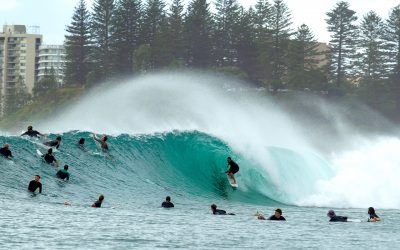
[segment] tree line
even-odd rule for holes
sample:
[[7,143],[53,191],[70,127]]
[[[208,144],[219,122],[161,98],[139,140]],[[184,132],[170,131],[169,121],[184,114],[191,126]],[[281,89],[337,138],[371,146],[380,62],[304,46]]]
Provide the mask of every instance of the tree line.
[[327,28],[331,36],[328,50],[322,51],[318,48],[319,44],[310,28],[305,24],[293,28],[291,10],[283,0],[258,0],[254,6],[245,9],[237,0],[216,0],[212,6],[208,0],[192,0],[185,6],[182,0],[172,0],[169,5],[163,0],[95,0],[90,10],[84,0],[80,0],[73,13],[72,21],[66,30],[66,57],[65,80],[66,85],[91,85],[107,79],[164,69],[190,68],[211,70],[235,75],[262,86],[276,93],[281,89],[304,90],[322,93],[332,96],[356,98],[360,99],[372,107],[400,121],[400,4],[389,10],[389,17],[385,20],[373,11],[368,12],[359,20],[347,1],[337,2],[326,15]]

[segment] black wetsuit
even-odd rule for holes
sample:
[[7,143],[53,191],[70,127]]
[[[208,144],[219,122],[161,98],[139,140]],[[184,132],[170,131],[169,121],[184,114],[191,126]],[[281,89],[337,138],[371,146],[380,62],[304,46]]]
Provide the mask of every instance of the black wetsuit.
[[226,215],[227,214],[225,210],[215,209],[217,210],[213,211],[213,214],[216,215]]
[[373,214],[369,214],[370,218],[370,219],[379,218],[381,218],[374,213]]
[[56,140],[52,140],[54,141],[49,141],[44,143],[44,145],[51,147],[56,147],[58,149],[60,145],[60,142]]
[[39,182],[34,181],[36,180],[32,180],[29,184],[28,189],[29,191],[34,192],[35,192],[38,187],[39,189],[39,193],[42,193],[42,184]]
[[0,154],[5,157],[12,157],[12,154],[10,150],[5,148],[0,148]]
[[53,164],[51,163],[56,162],[56,160],[53,155],[45,154],[47,155],[41,156],[45,158],[43,159],[49,164]]
[[94,207],[99,208],[101,207],[102,202],[99,200],[98,200],[94,203]]
[[228,171],[228,173],[230,173],[234,174],[238,172],[239,171],[239,167],[237,163],[232,160],[228,163],[230,166],[230,167]]
[[39,137],[37,136],[41,135],[38,131],[34,130],[29,130],[27,131],[20,136],[22,136],[26,135],[32,137]]
[[273,215],[269,217],[268,220],[281,220],[286,221],[286,219],[282,216],[278,217],[280,218],[275,217],[275,215]]
[[330,222],[347,222],[347,219],[349,218],[342,216],[333,216],[332,218],[331,216]]
[[62,169],[60,170],[56,173],[57,177],[61,179],[65,179],[69,180],[69,177],[70,175],[66,170]]
[[162,204],[162,207],[165,208],[170,208],[174,207],[174,204],[171,202],[164,201]]

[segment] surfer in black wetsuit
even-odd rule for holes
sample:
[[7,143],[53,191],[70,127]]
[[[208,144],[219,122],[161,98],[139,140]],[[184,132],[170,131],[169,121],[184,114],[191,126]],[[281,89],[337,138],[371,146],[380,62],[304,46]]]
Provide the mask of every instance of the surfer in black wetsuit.
[[271,216],[267,219],[270,220],[281,220],[285,221],[286,220],[282,215],[282,210],[278,208],[275,211],[274,215]]
[[31,192],[35,192],[38,187],[39,189],[39,193],[42,193],[42,184],[40,182],[40,177],[39,175],[35,175],[34,180],[33,180],[29,183],[28,190]]
[[104,195],[100,195],[98,200],[97,201],[93,203],[91,207],[98,208],[100,208],[104,199]]
[[327,216],[330,218],[330,222],[347,222],[348,218],[348,217],[341,216],[337,216],[334,211],[335,210],[329,210],[327,214]]
[[232,157],[228,157],[227,160],[228,164],[227,167],[229,167],[228,171],[224,172],[226,173],[232,178],[234,182],[233,184],[236,184],[236,180],[234,176],[234,174],[238,172],[239,170],[239,165],[230,158]]
[[215,215],[236,215],[232,213],[228,213],[224,210],[217,209],[217,205],[213,204],[211,206],[212,213]]
[[368,209],[368,213],[369,217],[368,222],[376,222],[381,220],[379,216],[377,215],[376,214],[375,209],[373,207],[369,207]]
[[69,166],[67,164],[66,166],[65,164],[64,169],[61,170],[61,168],[56,174],[56,176],[59,178],[65,180],[63,179],[69,180],[69,177],[70,175],[68,171]]
[[85,138],[80,138],[78,142],[78,146],[79,146],[83,148],[85,144]]
[[106,142],[108,138],[106,137],[108,136],[104,136],[100,139],[97,138],[95,133],[92,133],[93,137],[94,140],[100,144],[103,151],[107,151],[108,149],[108,144]]
[[32,137],[44,136],[46,135],[42,134],[39,132],[35,130],[34,131],[32,126],[28,126],[27,131],[20,136],[24,136],[26,135]]
[[2,148],[0,148],[0,155],[2,155],[2,156],[7,158],[10,159],[13,157],[11,151],[9,149],[9,144],[4,144]]
[[171,200],[170,196],[167,196],[165,201],[161,203],[163,204],[161,206],[164,208],[173,208],[174,206],[174,205],[171,201]]
[[59,136],[55,139],[57,140],[48,141],[43,144],[50,147],[56,147],[58,149],[60,145],[61,141],[61,137]]
[[53,153],[52,148],[49,148],[47,154],[46,154],[42,156],[46,162],[46,163],[54,165],[57,167],[59,166],[59,163],[55,158],[52,153]]

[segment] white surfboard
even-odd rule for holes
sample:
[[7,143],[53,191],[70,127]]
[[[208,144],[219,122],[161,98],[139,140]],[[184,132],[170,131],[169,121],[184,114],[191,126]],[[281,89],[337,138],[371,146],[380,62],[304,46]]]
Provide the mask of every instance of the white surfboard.
[[236,182],[235,184],[233,178],[232,179],[229,175],[227,175],[227,179],[228,179],[230,185],[234,188],[238,188],[238,183]]
[[36,152],[38,155],[38,156],[42,157],[43,155],[43,153],[38,149],[37,148]]

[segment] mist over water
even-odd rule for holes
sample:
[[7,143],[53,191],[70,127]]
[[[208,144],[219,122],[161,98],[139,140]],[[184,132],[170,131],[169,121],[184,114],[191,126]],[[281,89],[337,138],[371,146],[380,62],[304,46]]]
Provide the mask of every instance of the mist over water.
[[[238,179],[242,190],[253,190],[279,202],[296,205],[346,207],[358,207],[375,206],[383,208],[400,208],[400,184],[395,177],[400,175],[400,161],[397,155],[400,150],[400,142],[396,136],[381,136],[377,133],[366,130],[344,115],[342,109],[312,96],[299,97],[303,106],[289,108],[259,92],[229,78],[198,73],[176,72],[154,74],[136,78],[120,83],[110,83],[94,91],[77,103],[68,108],[58,116],[43,122],[39,127],[48,131],[61,133],[73,130],[90,131],[114,135],[127,134],[134,137],[174,131],[198,131],[219,139],[228,145],[239,162],[241,169]],[[371,111],[363,109],[362,121],[375,121],[379,116]]]

